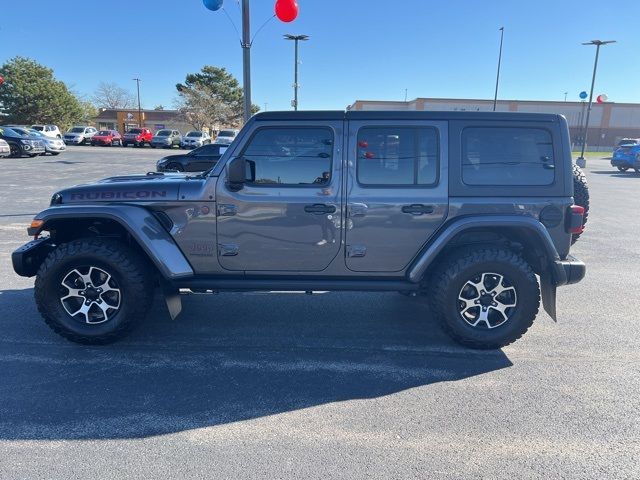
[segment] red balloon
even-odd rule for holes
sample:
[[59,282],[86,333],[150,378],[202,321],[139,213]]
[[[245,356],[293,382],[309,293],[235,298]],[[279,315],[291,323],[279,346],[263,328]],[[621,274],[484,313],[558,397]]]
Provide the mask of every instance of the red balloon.
[[0,84],[1,86],[4,82],[4,79],[1,75],[0,77]]
[[278,18],[282,21],[287,23],[295,20],[298,15],[299,8],[296,0],[277,0],[275,4],[275,13]]

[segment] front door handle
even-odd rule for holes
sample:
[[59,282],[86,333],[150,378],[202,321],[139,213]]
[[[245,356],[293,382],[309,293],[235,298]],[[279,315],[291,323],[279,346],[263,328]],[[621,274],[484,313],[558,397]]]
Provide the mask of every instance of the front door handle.
[[303,210],[308,213],[317,214],[334,213],[336,212],[336,208],[334,205],[320,204],[314,204],[310,205],[306,205]]
[[434,206],[430,205],[418,204],[413,204],[407,205],[402,206],[402,213],[408,213],[413,215],[417,215],[430,214],[434,212]]

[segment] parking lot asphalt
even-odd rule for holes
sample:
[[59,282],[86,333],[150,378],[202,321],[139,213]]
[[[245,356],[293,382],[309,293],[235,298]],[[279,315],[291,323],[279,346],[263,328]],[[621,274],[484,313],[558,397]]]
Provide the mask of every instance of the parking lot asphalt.
[[328,293],[319,295],[230,293],[186,296],[182,316],[172,322],[158,297],[148,318],[126,341],[100,348],[75,345],[50,332],[37,313],[33,299],[33,280],[15,276],[10,264],[10,252],[28,240],[25,229],[33,214],[47,206],[51,194],[61,187],[115,175],[154,170],[156,160],[165,153],[152,149],[71,147],[61,156],[30,159],[0,159],[0,326],[0,478],[267,478],[453,478],[640,478],[640,247],[640,175],[616,173],[605,159],[589,160],[586,170],[591,191],[592,206],[587,231],[571,252],[588,264],[584,282],[558,290],[558,324],[542,313],[522,340],[499,351],[479,352],[458,347],[441,332],[423,301],[395,294]]

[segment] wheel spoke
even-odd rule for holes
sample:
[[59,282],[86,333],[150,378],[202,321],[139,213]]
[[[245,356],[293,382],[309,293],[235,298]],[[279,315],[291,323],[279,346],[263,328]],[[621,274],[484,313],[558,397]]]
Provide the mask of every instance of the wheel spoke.
[[89,320],[89,310],[91,306],[91,304],[87,304],[86,302],[83,302],[82,306],[76,311],[72,313],[69,314],[73,317],[80,313],[82,313],[85,317],[85,322],[87,323],[91,323]]
[[70,298],[84,298],[79,292],[83,290],[81,289],[73,289],[65,285],[62,286],[66,286],[64,287],[68,289],[68,294],[60,299],[63,301],[66,300]]
[[488,313],[489,313],[488,309],[484,308],[481,308],[477,319],[476,319],[475,323],[472,324],[472,326],[477,326],[480,322],[484,322],[487,326],[488,328],[492,328],[489,322]]
[[96,304],[101,310],[103,314],[104,318],[98,322],[92,322],[95,323],[100,323],[108,320],[109,318],[108,311],[110,308],[114,308],[109,305],[105,302],[104,301],[100,303],[96,303]]

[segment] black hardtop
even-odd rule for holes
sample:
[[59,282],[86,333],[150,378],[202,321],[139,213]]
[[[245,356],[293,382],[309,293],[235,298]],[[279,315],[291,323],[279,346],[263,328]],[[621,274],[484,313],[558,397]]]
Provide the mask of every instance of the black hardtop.
[[258,113],[252,117],[254,121],[279,121],[342,120],[364,121],[371,120],[461,120],[486,121],[514,121],[557,122],[562,116],[558,114],[542,113],[510,112],[449,111],[338,111],[271,111]]

